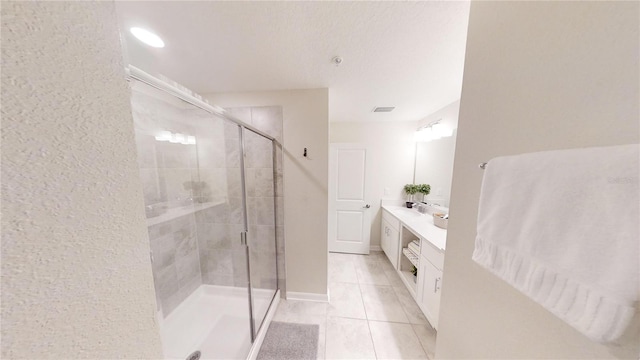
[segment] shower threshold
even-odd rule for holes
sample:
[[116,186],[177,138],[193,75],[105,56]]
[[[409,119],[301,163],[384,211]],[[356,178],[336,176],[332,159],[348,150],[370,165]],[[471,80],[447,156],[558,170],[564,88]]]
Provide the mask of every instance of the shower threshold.
[[[243,359],[254,357],[258,350],[278,301],[279,295],[275,296],[274,308],[270,310],[252,348],[249,324],[250,320],[246,288],[208,285],[202,285],[164,319],[160,321],[160,329],[165,359],[183,360],[196,351],[201,351],[200,359]],[[253,289],[255,314],[266,314],[273,297],[273,290]]]

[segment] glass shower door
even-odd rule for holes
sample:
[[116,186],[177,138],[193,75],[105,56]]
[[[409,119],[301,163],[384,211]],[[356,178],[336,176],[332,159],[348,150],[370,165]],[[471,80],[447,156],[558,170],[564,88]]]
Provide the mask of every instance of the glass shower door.
[[278,288],[278,281],[276,251],[275,202],[273,141],[245,128],[243,132],[244,144],[244,163],[248,226],[247,239],[249,251],[250,279],[254,336],[259,331]]
[[240,234],[246,229],[241,159],[242,146],[239,126],[209,113],[164,92],[134,80],[131,84],[132,92],[132,105],[140,174],[142,182],[152,260],[152,267],[163,350],[166,358],[182,359],[199,350],[203,358],[234,359],[246,358],[251,348],[253,336],[250,307],[247,247],[241,243]]
[[201,201],[206,203],[211,200],[218,205],[197,213],[198,231],[202,255],[201,260],[203,283],[208,296],[217,301],[208,302],[206,311],[217,315],[210,324],[207,336],[200,346],[203,359],[243,359],[247,357],[253,342],[253,334],[251,324],[248,261],[246,241],[243,237],[246,227],[245,202],[242,160],[242,142],[240,125],[207,113],[207,118],[200,121],[199,126],[207,139],[199,142],[199,171],[198,175]]

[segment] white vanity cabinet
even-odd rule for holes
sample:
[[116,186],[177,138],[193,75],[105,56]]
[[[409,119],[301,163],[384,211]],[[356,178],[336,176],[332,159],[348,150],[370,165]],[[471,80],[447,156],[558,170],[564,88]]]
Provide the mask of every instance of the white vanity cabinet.
[[[431,215],[424,215],[412,210],[396,206],[383,206],[382,212],[381,239],[381,247],[401,279],[432,326],[437,329],[438,323],[443,272],[444,253],[446,244],[446,230],[435,227]],[[419,238],[419,253],[405,253],[410,242]],[[417,276],[413,276],[410,271],[413,265],[417,268]]]
[[436,329],[438,328],[438,323],[442,282],[442,266],[444,254],[435,248],[426,240],[422,238],[421,243],[421,251],[418,274],[418,283],[416,297],[416,301],[423,312],[433,327]]
[[383,211],[381,230],[381,248],[387,256],[396,270],[398,266],[399,244],[399,221],[384,210]]

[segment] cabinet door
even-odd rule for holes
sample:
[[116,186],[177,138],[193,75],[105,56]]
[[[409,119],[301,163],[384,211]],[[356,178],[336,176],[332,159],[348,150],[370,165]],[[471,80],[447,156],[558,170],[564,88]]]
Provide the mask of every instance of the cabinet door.
[[384,218],[381,222],[381,247],[384,252],[388,255],[389,251],[388,246],[388,241],[387,232],[388,227]]
[[387,221],[383,219],[382,222],[381,246],[383,250],[389,259],[393,266],[393,267],[397,269],[399,249],[399,235],[398,231],[391,227]]
[[389,237],[388,241],[390,250],[390,260],[394,268],[398,269],[399,251],[400,246],[399,243],[399,232],[393,228],[389,227],[389,233],[388,237]]
[[440,292],[442,280],[442,271],[438,269],[425,258],[421,256],[420,260],[418,276],[418,287],[417,296],[419,304],[432,326],[436,329],[438,328],[438,322],[441,292]]

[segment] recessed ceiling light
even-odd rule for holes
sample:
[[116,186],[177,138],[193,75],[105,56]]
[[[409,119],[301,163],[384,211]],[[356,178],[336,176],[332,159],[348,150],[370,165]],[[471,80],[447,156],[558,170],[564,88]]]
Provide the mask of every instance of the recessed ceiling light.
[[376,112],[390,112],[394,110],[396,108],[394,107],[376,107],[371,111]]
[[163,41],[160,37],[153,33],[145,29],[137,27],[131,27],[130,31],[135,37],[144,43],[150,46],[158,48],[163,48],[165,45]]

